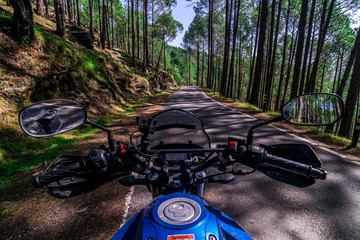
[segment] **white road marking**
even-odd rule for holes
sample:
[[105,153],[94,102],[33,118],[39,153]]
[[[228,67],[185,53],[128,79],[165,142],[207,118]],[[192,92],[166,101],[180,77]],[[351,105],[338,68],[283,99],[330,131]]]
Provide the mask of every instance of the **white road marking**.
[[[270,126],[289,135],[294,137],[302,141],[309,143],[322,149],[323,150],[338,156],[342,158],[347,158],[347,156],[336,152],[327,148],[318,146],[318,144],[310,140],[308,140],[306,139],[291,133],[283,129],[277,127],[271,124],[270,125]],[[214,102],[219,104],[227,108],[233,110],[231,111],[236,111],[236,110],[221,103],[216,101],[205,94],[204,91],[200,90],[205,97],[208,98]],[[259,120],[242,112],[241,113],[250,118],[255,120]],[[354,162],[356,161],[351,161]]]
[[121,223],[120,228],[126,223],[127,218],[129,211],[130,205],[134,191],[135,186],[132,186],[131,185],[130,190],[127,194],[125,198],[125,205],[124,212],[123,214]]

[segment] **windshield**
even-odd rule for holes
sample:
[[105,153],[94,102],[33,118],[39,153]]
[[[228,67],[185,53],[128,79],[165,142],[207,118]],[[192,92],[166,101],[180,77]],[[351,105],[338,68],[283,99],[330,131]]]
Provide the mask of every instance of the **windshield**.
[[151,142],[150,147],[161,148],[161,145],[176,144],[194,144],[200,147],[205,148],[210,148],[210,140],[206,132],[205,132],[202,120],[194,114],[181,110],[176,109],[172,109],[161,112],[153,117],[154,121],[156,121],[156,125],[154,134],[150,135]]

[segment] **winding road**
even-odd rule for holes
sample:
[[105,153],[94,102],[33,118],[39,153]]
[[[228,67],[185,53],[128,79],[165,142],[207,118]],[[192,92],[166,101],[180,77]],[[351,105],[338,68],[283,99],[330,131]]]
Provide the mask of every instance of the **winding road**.
[[[205,195],[206,200],[235,220],[253,239],[313,239],[360,239],[360,164],[344,159],[342,155],[318,146],[314,146],[311,142],[272,126],[264,126],[255,131],[255,143],[273,144],[284,143],[306,143],[312,145],[315,151],[323,163],[323,167],[329,172],[326,181],[318,180],[316,184],[306,188],[299,188],[276,181],[259,172],[246,176],[239,176],[232,182],[228,184],[213,183],[208,185]],[[163,109],[177,108],[189,111],[203,119],[206,130],[210,136],[213,148],[218,143],[225,143],[229,135],[235,135],[246,136],[248,129],[253,125],[257,123],[255,119],[245,114],[238,112],[210,99],[198,87],[182,87],[179,91],[170,96]],[[133,187],[127,196],[128,212],[124,220],[128,219],[138,211],[151,202],[151,195],[144,186]]]

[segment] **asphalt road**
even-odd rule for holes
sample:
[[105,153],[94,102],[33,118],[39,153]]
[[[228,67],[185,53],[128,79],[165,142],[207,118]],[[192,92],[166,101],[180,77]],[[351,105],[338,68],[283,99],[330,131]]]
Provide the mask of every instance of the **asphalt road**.
[[[246,176],[237,176],[236,180],[228,184],[209,184],[204,198],[217,208],[224,212],[238,223],[254,239],[339,239],[360,239],[360,165],[342,158],[341,156],[325,149],[313,146],[315,151],[323,163],[323,167],[329,172],[326,181],[319,180],[312,186],[305,188],[299,188],[276,181],[259,172]],[[232,110],[225,106],[210,99],[197,87],[184,87],[170,97],[163,109],[177,108],[187,110],[197,115],[203,119],[206,130],[211,138],[213,148],[218,143],[224,143],[229,135],[235,135],[246,136],[248,129],[257,122],[254,119],[244,114]],[[255,143],[271,144],[286,143],[308,143],[299,138],[271,126],[265,126],[255,130]],[[137,186],[132,189],[133,193],[128,195],[129,207],[129,212],[127,219],[151,202],[151,196],[144,186]]]

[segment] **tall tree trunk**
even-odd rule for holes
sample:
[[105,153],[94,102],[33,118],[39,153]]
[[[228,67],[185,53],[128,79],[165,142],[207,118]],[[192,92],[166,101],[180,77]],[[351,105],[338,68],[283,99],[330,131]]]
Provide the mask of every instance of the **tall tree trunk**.
[[148,32],[148,0],[144,0],[144,4],[143,9],[144,13],[143,32],[144,30],[143,37],[143,48],[144,68],[144,70],[149,63],[149,49]]
[[298,32],[296,35],[295,39],[293,38],[295,29],[293,29],[292,34],[292,41],[290,46],[290,50],[289,61],[287,68],[287,75],[285,81],[285,86],[282,100],[281,105],[282,106],[283,106],[286,98],[286,94],[289,83],[292,66],[295,54],[294,54],[296,46],[297,39],[298,37]]
[[201,80],[201,87],[205,86],[204,85],[204,67],[205,63],[204,65],[205,59],[205,41],[203,41],[202,59],[201,63],[202,61]]
[[196,51],[197,57],[196,62],[197,60],[197,65],[196,80],[197,81],[196,84],[198,87],[199,85],[200,69],[200,48],[199,43],[197,43],[197,47]]
[[191,52],[189,52],[189,79],[188,84],[190,87],[191,83]]
[[166,47],[165,36],[165,34],[163,38],[165,39],[163,39],[164,43],[164,70],[167,71],[166,62]]
[[44,5],[43,0],[36,0],[36,14],[42,16],[44,15],[44,13],[43,9]]
[[280,107],[281,92],[283,81],[284,73],[286,57],[287,41],[288,35],[287,37],[288,31],[288,26],[290,14],[290,6],[291,2],[289,0],[289,3],[287,11],[285,27],[285,33],[282,57],[282,62],[280,72],[280,76],[277,94],[275,102],[275,111],[277,111],[281,108]]
[[235,4],[234,13],[235,11],[234,18],[234,22],[233,31],[232,52],[230,64],[229,83],[230,86],[228,87],[229,91],[228,90],[227,96],[232,97],[233,89],[233,83],[234,67],[235,57],[236,43],[238,28],[239,21],[240,9],[241,0],[235,0]]
[[94,4],[94,0],[89,0],[89,4],[90,16],[90,25],[89,29],[90,35],[93,40],[95,39],[94,34],[93,20]]
[[111,31],[112,35],[111,44],[113,48],[114,46],[114,22],[113,7],[113,1],[115,0],[111,0],[111,26],[112,30]]
[[14,10],[13,15],[11,19],[11,32],[16,41],[22,41],[27,35],[30,39],[31,40],[35,40],[35,36],[33,27],[34,27],[33,19],[33,15],[32,8],[30,0],[11,0],[10,3],[12,7]]
[[[311,69],[312,65],[312,61],[313,51],[315,39],[315,32],[316,28],[314,24],[313,30],[311,42],[310,53],[308,64],[306,78],[306,83],[308,83],[310,78]],[[304,92],[306,92],[305,90]]]
[[134,13],[134,0],[131,0],[131,14],[132,30],[132,52],[133,58],[132,56],[133,61],[133,65],[136,66],[136,61],[135,48],[136,50],[135,43],[136,38],[135,33],[135,23],[134,16],[135,18]]
[[139,18],[139,0],[136,0],[136,29],[136,34],[137,50],[137,58],[140,59],[140,35]]
[[77,25],[80,26],[81,26],[80,16],[79,1],[80,0],[76,0],[76,5],[77,9],[76,7],[77,11]]
[[[73,14],[73,9],[72,0],[67,0],[68,13],[69,25],[72,25],[74,21]],[[47,0],[44,1],[47,2]]]
[[105,5],[105,1],[107,0],[103,0],[103,5],[102,22],[102,27],[100,37],[101,45],[102,49],[105,49],[106,35],[106,22]]
[[104,26],[106,26],[106,35],[108,44],[108,48],[111,49],[112,47],[111,41],[110,38],[110,26],[109,13],[108,0],[103,0],[104,4],[104,6],[105,12],[104,10],[105,16],[105,22]]
[[65,25],[65,17],[64,10],[62,2],[62,0],[54,0],[54,7],[56,18],[56,34],[59,36],[64,37],[66,32]]
[[260,30],[258,47],[256,63],[254,77],[253,85],[251,94],[250,103],[254,104],[258,106],[260,102],[259,101],[259,93],[258,91],[260,87],[263,70],[264,52],[265,48],[266,34],[267,27],[268,11],[269,0],[262,0],[262,6],[260,25]]
[[282,2],[282,0],[279,0],[277,16],[277,20],[275,30],[275,37],[273,47],[272,59],[271,59],[269,71],[268,75],[267,84],[268,84],[266,93],[267,97],[267,101],[265,105],[264,110],[266,111],[271,109],[272,97],[272,92],[273,86],[272,88],[273,82],[273,78],[275,70],[276,62],[277,40],[278,41],[279,28],[281,13],[282,6],[281,8]]
[[102,43],[102,32],[103,34],[101,22],[102,20],[101,13],[101,9],[100,0],[98,0],[98,12],[99,22],[100,38],[100,43],[102,44],[99,44],[103,47],[101,48],[104,49],[104,45]]
[[250,102],[250,96],[253,80],[253,76],[255,61],[255,55],[257,50],[258,38],[259,27],[261,11],[261,0],[259,0],[259,8],[256,27],[255,45],[254,47],[252,59],[250,68],[250,72],[249,83],[247,91],[246,101]]
[[[335,2],[335,0],[331,0],[331,1],[326,19],[326,21],[323,26],[320,30],[318,44],[315,58],[313,66],[310,77],[309,82],[306,87],[306,92],[313,92],[315,88],[316,78],[317,74],[318,66],[320,59],[327,31],[327,30],[329,26]],[[326,12],[326,5],[324,5],[325,10]],[[327,0],[326,1],[323,2],[327,2]]]
[[266,73],[264,74],[265,86],[264,90],[265,92],[266,99],[263,106],[263,110],[266,111],[269,107],[269,98],[271,87],[271,75],[270,77],[271,72],[272,64],[271,66],[272,54],[273,47],[274,29],[276,0],[272,0],[271,20],[270,21],[270,33],[268,37],[268,45],[267,50],[268,48],[267,57],[267,64]]
[[132,52],[131,51],[130,38],[130,31],[131,27],[130,18],[130,7],[131,9],[130,5],[129,0],[127,1],[128,11],[128,19],[127,17],[128,23],[128,32],[127,30],[128,34],[127,36],[128,48],[128,53]]
[[161,47],[159,56],[156,66],[156,68],[159,68],[161,58],[162,54],[162,52],[164,44],[161,44]]
[[334,74],[334,76],[332,89],[332,93],[336,92],[335,91],[336,82],[338,71],[339,64],[340,60],[340,55],[337,56],[335,71]]
[[209,7],[208,13],[209,17],[208,24],[208,63],[207,84],[207,88],[211,88],[212,86],[213,76],[212,74],[214,69],[213,68],[213,6],[214,0],[209,0],[208,8]]
[[339,88],[338,88],[336,93],[341,96],[342,96],[346,83],[350,73],[352,67],[354,63],[356,52],[357,49],[360,48],[360,27],[359,27],[355,42],[350,54],[347,65],[346,66],[343,77],[342,77]]
[[[350,138],[351,130],[351,126],[353,122],[353,118],[355,109],[355,105],[358,99],[360,88],[360,66],[360,52],[360,47],[357,47],[355,51],[355,56],[356,54],[354,65],[353,71],[346,100],[345,105],[345,109],[344,114],[342,118],[341,123],[339,134],[344,137]],[[358,35],[360,35],[360,31],[358,31]]]
[[[221,82],[221,87],[220,92],[222,96],[224,96],[228,97],[227,94],[227,87],[228,89],[230,84],[227,84],[228,80],[228,70],[229,62],[230,46],[231,26],[232,12],[233,4],[233,0],[231,0],[230,4],[230,8],[229,11],[227,6],[226,9],[226,16],[225,21],[226,19],[225,28],[225,44],[224,49],[223,66]],[[226,0],[227,5],[229,0]]]
[[310,44],[312,28],[313,21],[314,15],[315,10],[316,0],[313,0],[312,3],[310,13],[308,29],[307,38],[305,45],[305,50],[303,63],[301,75],[300,85],[299,90],[299,94],[302,94],[304,90],[305,77],[306,73],[306,68],[307,60]]
[[338,88],[339,89],[341,78],[342,71],[343,65],[344,49],[343,47],[342,51],[340,59],[341,59],[340,62],[340,64],[338,78],[336,90],[336,92]]
[[49,15],[48,6],[48,0],[44,0],[45,8],[45,13],[47,17]]
[[152,11],[151,9],[152,13],[150,14],[152,14],[151,18],[152,17],[151,21],[152,19],[152,36],[151,34],[152,42],[152,65],[156,64],[155,63],[154,47],[154,1],[156,0],[152,0]]
[[290,99],[298,95],[299,82],[301,67],[303,50],[306,21],[307,14],[308,8],[308,0],[303,0],[301,10],[299,24],[299,31],[297,47],[295,58],[294,70],[293,75],[293,79],[291,89]]

